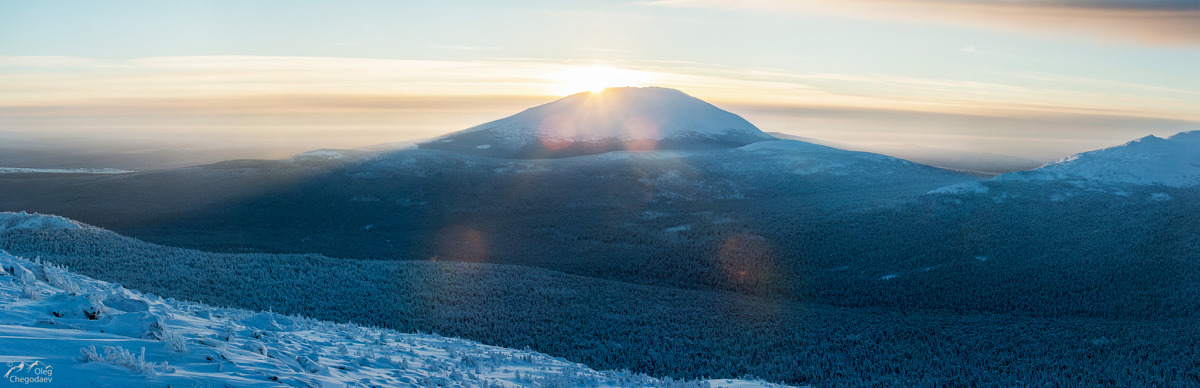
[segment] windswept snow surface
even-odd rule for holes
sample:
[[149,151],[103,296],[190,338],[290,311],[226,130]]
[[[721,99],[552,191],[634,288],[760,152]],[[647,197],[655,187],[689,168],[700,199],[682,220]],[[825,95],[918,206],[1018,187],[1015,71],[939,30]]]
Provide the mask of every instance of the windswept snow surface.
[[[72,273],[51,264],[27,260],[0,251],[0,360],[4,361],[5,380],[22,386],[105,387],[178,386],[281,387],[531,387],[542,386],[643,387],[654,386],[705,387],[774,387],[761,381],[735,380],[679,381],[652,378],[626,372],[594,371],[583,365],[537,353],[489,346],[469,341],[424,334],[408,334],[271,313],[213,307],[154,296]],[[3,225],[21,225],[65,219],[55,217],[8,213],[0,216]]]
[[1118,184],[1149,185],[1160,184],[1165,186],[1180,187],[1200,184],[1200,131],[1191,131],[1177,134],[1165,139],[1151,135],[1117,146],[1074,155],[1034,170],[1000,175],[996,180],[1033,181],[1049,181],[1053,180],[1091,184]]

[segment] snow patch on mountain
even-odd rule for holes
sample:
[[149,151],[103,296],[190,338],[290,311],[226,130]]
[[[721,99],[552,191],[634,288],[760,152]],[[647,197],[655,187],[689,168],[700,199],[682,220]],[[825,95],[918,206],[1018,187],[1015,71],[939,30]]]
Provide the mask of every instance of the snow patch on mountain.
[[1200,184],[1200,130],[1180,133],[1165,139],[1151,135],[1113,147],[1073,155],[1034,170],[1000,175],[994,179],[1002,181],[1062,181],[1090,185],[1122,184],[1139,185],[1158,185],[1181,187]]
[[0,212],[0,234],[10,230],[27,229],[81,229],[83,225],[75,221],[62,217],[51,215],[47,215],[36,213],[27,213],[23,211],[21,212]]

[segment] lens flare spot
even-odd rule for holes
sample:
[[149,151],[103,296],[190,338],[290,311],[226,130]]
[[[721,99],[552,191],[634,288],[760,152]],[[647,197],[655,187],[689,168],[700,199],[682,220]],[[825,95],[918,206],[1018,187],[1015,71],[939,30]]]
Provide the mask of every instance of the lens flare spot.
[[746,233],[730,236],[723,243],[717,258],[717,263],[729,282],[735,285],[754,288],[762,285],[772,276],[774,269],[771,250],[766,240],[759,236]]
[[659,129],[659,125],[651,120],[644,117],[639,116],[628,119],[624,122],[622,130],[624,149],[636,151],[641,150],[652,150],[656,149]]
[[442,258],[448,258],[454,261],[483,262],[487,260],[488,251],[485,237],[481,232],[474,228],[464,225],[455,225],[442,230],[438,235],[437,240],[438,254],[430,259],[437,262]]
[[540,124],[538,129],[539,139],[544,147],[551,150],[559,150],[571,145],[571,140],[579,136],[577,123],[570,117],[566,115],[552,115],[545,118]]

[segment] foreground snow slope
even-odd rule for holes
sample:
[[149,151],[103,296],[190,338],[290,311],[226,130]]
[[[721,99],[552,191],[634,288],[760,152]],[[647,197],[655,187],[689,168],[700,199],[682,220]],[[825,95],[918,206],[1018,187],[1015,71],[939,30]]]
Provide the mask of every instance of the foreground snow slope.
[[[90,386],[113,387],[152,386],[298,386],[302,387],[511,386],[689,386],[763,387],[771,384],[745,380],[675,381],[622,372],[594,371],[583,365],[537,353],[489,346],[469,341],[424,334],[412,334],[246,310],[218,308],[149,295],[75,274],[50,264],[27,260],[0,251],[0,362],[4,362],[5,379],[34,386]],[[61,218],[45,216],[46,226],[54,227]],[[30,226],[42,216],[28,215]]]

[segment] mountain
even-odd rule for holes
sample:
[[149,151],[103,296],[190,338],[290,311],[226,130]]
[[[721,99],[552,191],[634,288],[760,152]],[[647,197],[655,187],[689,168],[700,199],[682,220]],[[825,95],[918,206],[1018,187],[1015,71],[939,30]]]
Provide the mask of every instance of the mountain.
[[[459,244],[448,242],[447,231],[470,227],[490,235],[487,259],[509,264],[538,265],[579,274],[616,273],[617,261],[584,263],[546,258],[547,249],[596,255],[649,256],[645,251],[621,244],[588,247],[561,239],[569,233],[549,233],[546,225],[561,225],[573,235],[638,228],[631,235],[656,234],[661,231],[628,224],[648,214],[665,214],[652,222],[678,222],[663,229],[689,224],[691,229],[734,228],[752,220],[746,209],[781,206],[822,211],[894,201],[948,185],[980,180],[976,177],[872,153],[848,151],[799,141],[774,139],[737,116],[676,90],[657,88],[613,88],[600,93],[581,93],[484,125],[417,144],[396,144],[350,150],[317,150],[281,160],[237,160],[196,167],[111,175],[0,174],[0,209],[60,214],[151,242],[219,251],[318,252],[337,257],[424,259],[435,256],[461,259]],[[645,271],[638,282],[689,281],[683,273],[653,274]],[[693,209],[708,208],[713,214],[692,217]]]
[[683,150],[731,148],[774,139],[740,117],[677,90],[654,87],[644,88],[622,87],[606,89],[599,93],[583,92],[532,108],[512,116],[480,125],[420,144],[421,148],[446,150],[477,155],[522,159],[555,158],[603,153],[612,151]]
[[768,134],[777,138],[802,141],[846,150],[877,153],[931,166],[985,176],[992,176],[1005,173],[1033,169],[1041,166],[1046,163],[1016,156],[984,152],[975,152],[908,144],[875,143],[871,144],[848,144],[775,132]]
[[[773,217],[791,212],[827,213],[888,203],[954,184],[980,180],[976,177],[872,153],[847,151],[800,141],[773,139],[743,119],[675,90],[658,88],[614,88],[598,94],[578,94],[495,122],[413,147],[404,144],[354,150],[317,150],[277,161],[237,160],[196,167],[107,175],[23,176],[29,174],[0,174],[0,210],[31,211],[62,215],[154,243],[225,252],[319,253],[340,258],[479,261],[537,267],[640,284],[692,286],[698,282],[745,290],[748,285],[724,282],[724,274],[686,262],[691,257],[709,256],[730,238],[758,221],[793,222]],[[546,151],[541,135],[517,124],[546,121],[543,117],[564,117],[592,128],[585,134],[554,138],[581,142],[576,151],[601,152],[608,148],[587,148],[592,139],[655,140],[654,149],[538,159],[517,159],[488,154],[506,149]],[[624,134],[616,122],[659,122],[660,131]],[[468,144],[461,136],[495,136],[485,148],[445,149],[437,147]],[[681,264],[704,274],[679,271]]]
[[1151,135],[1113,147],[1077,154],[1046,165],[1035,170],[1001,175],[995,179],[1018,181],[1060,181],[1088,185],[1106,184],[1137,185],[1160,185],[1172,187],[1182,187],[1200,184],[1200,131],[1181,132],[1166,139]]
[[[741,380],[676,381],[627,372],[593,370],[585,365],[530,351],[490,346],[467,340],[318,320],[261,311],[217,307],[148,294],[74,273],[49,262],[27,260],[0,250],[0,329],[5,333],[0,342],[7,363],[4,380],[35,386],[92,386],[115,387],[150,386],[422,386],[555,387],[559,386],[752,387],[776,387],[763,381]],[[29,214],[0,213],[0,234],[14,225],[48,232],[56,229],[75,230],[90,228],[62,218]]]

